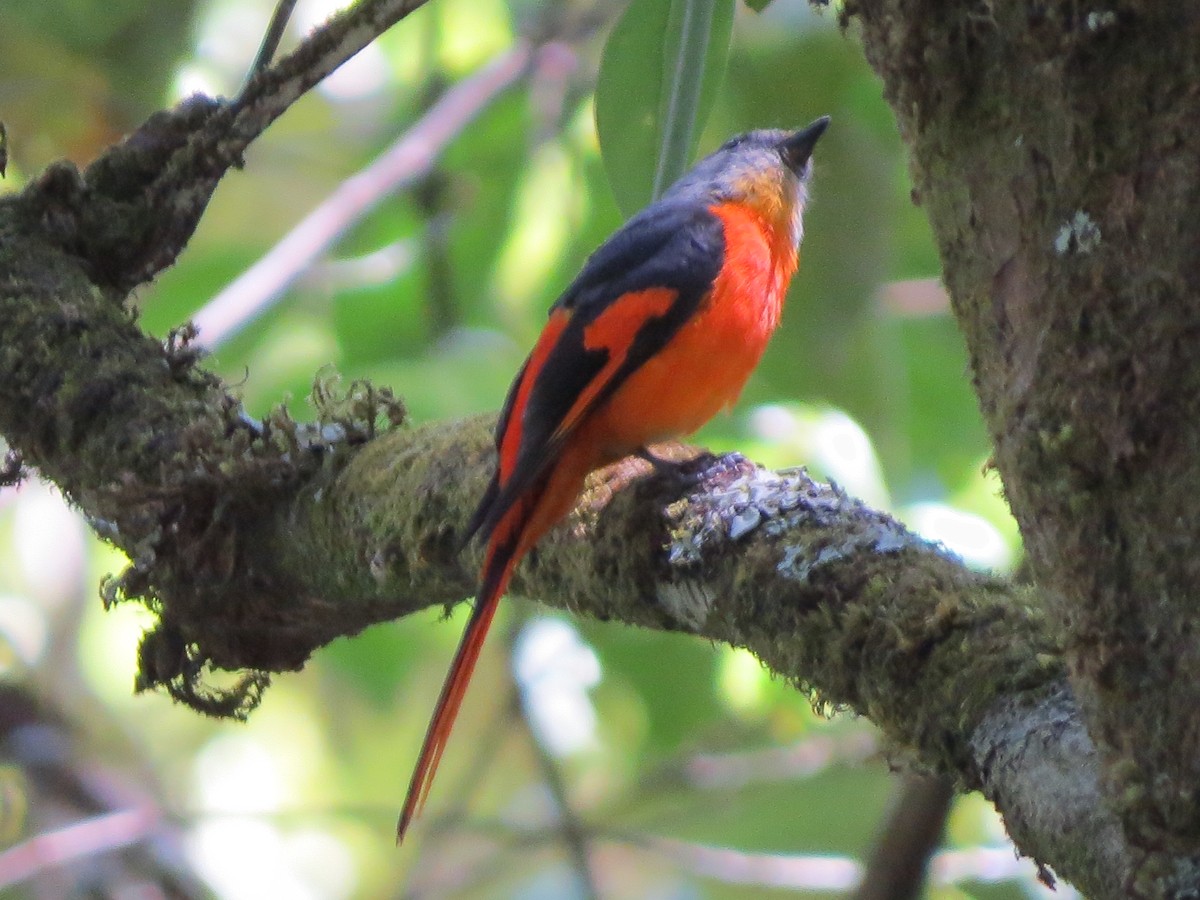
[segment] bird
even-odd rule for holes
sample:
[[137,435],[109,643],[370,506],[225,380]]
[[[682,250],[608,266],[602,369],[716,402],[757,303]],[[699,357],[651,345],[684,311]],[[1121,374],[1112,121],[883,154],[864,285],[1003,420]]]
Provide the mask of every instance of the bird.
[[634,453],[655,461],[646,448],[655,442],[689,435],[737,399],[779,322],[785,295],[798,264],[814,147],[831,120],[825,115],[801,130],[761,129],[735,136],[696,164],[655,201],[631,218],[588,257],[580,272],[552,306],[538,340],[511,385],[495,431],[496,468],[462,540],[478,535],[486,544],[475,603],[430,721],[397,826],[398,845],[424,804],[497,606],[519,561],[572,509],[590,472]]

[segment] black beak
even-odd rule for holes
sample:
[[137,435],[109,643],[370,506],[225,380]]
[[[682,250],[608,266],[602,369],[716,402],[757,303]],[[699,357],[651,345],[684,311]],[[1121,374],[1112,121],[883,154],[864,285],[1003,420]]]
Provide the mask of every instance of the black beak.
[[830,116],[823,116],[812,123],[808,126],[783,140],[779,146],[780,152],[785,162],[792,171],[798,176],[802,175],[814,149],[816,143],[830,123]]

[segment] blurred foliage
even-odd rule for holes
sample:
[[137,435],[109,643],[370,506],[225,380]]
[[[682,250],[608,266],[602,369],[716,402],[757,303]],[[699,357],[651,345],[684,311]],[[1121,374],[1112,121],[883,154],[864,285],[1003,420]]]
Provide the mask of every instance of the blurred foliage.
[[[657,196],[686,170],[726,69],[735,4],[730,0],[671,0],[667,2],[631,2],[606,40],[595,92],[595,121],[610,182],[623,213],[628,217]],[[696,50],[696,60],[680,56],[684,50]]]
[[[180,263],[134,298],[146,327],[158,335],[186,320],[263,254],[339,183],[368,164],[449,85],[524,35],[559,35],[564,51],[458,135],[429,180],[384,202],[282,297],[213,354],[210,362],[257,413],[290,396],[297,415],[320,366],[392,385],[418,420],[448,419],[496,408],[557,293],[621,218],[613,195],[647,197],[650,146],[634,113],[660,102],[647,86],[662,57],[637,59],[654,40],[601,52],[621,10],[583,0],[544,5],[528,0],[433,0],[293,108],[226,179]],[[401,852],[391,844],[395,810],[464,616],[419,615],[333,644],[301,673],[279,677],[248,726],[207,722],[157,696],[130,697],[137,635],[146,622],[130,607],[102,615],[94,586],[120,563],[37,487],[0,494],[0,671],[79,717],[75,753],[90,764],[139,782],[178,827],[189,859],[222,897],[578,896],[547,791],[515,702],[508,654],[537,608],[507,601],[482,662],[425,817]],[[938,260],[923,215],[912,204],[896,127],[854,40],[804,3],[776,0],[759,13],[736,6],[724,77],[707,82],[701,153],[742,129],[797,126],[829,113],[834,123],[819,146],[802,263],[779,333],[738,408],[696,439],[777,466],[805,464],[900,511],[937,504],[969,516],[1015,558],[1016,534],[983,464],[988,454],[957,331],[937,286]],[[597,835],[595,863],[608,897],[783,897],[773,854],[863,856],[892,790],[878,753],[838,754],[810,765],[812,747],[860,745],[869,727],[843,716],[829,723],[814,716],[804,695],[725,647],[582,621],[559,684],[598,663],[599,684],[584,680],[550,721],[576,725],[581,744],[561,761],[573,806]],[[235,92],[271,10],[267,0],[198,0],[194,3],[6,1],[0,13],[0,116],[8,125],[13,166],[0,190],[13,190],[58,155],[85,160],[152,108],[193,90]],[[947,839],[952,847],[997,846],[1003,837],[987,804],[969,797],[956,810]],[[651,838],[737,848],[760,862],[734,876],[658,849]],[[605,170],[593,125],[593,94],[601,58],[613,92],[596,113],[615,122],[607,151],[627,160]],[[931,897],[1022,897],[1036,891],[1028,879],[985,888],[971,881],[932,889]],[[23,811],[21,836],[70,823],[70,813]],[[333,7],[314,0],[299,5],[290,41],[324,18]],[[635,0],[618,29],[650,17],[653,0]],[[766,752],[782,753],[768,774],[753,762]],[[695,773],[700,757],[720,776],[707,782]]]
[[193,19],[202,3],[196,0],[157,4],[139,0],[113,0],[100,4],[84,0],[6,0],[0,8],[0,111],[15,137],[11,153],[15,163],[34,172],[55,158],[65,156],[82,165],[161,105],[163,90],[179,62],[192,48]]

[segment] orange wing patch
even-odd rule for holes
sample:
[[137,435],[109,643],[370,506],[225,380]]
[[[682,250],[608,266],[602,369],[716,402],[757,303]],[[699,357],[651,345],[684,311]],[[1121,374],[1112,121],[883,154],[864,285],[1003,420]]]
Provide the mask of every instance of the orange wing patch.
[[530,392],[537,381],[549,355],[558,342],[571,317],[570,310],[560,308],[553,310],[524,369],[523,376],[513,403],[509,420],[499,448],[499,484],[505,484],[514,471],[522,442],[524,412],[527,407]]
[[680,327],[671,340],[638,367],[597,414],[592,439],[602,442],[606,457],[616,457],[653,441],[690,434],[723,409],[735,402],[766,346],[778,322],[787,282],[798,261],[793,245],[781,242],[766,226],[759,214],[743,205],[730,203],[709,208],[721,220],[725,235],[724,266],[689,320]]
[[589,351],[604,350],[608,355],[607,362],[576,399],[554,432],[555,438],[568,433],[578,424],[583,414],[589,410],[596,398],[623,365],[638,334],[649,319],[663,317],[678,297],[678,290],[662,287],[627,293],[618,298],[583,330],[584,348]]

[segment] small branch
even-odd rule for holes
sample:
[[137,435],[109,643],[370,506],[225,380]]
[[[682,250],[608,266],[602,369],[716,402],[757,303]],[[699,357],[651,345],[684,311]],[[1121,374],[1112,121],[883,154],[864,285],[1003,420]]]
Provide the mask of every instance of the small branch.
[[[444,836],[452,837],[461,829],[471,829],[473,819],[468,813],[469,800],[475,795],[493,768],[503,749],[505,736],[516,723],[520,713],[516,687],[511,679],[505,679],[505,693],[499,700],[492,720],[484,730],[465,772],[445,794],[451,800],[447,811],[429,817],[422,827],[427,833],[426,844]],[[398,896],[410,900],[446,897],[486,880],[501,869],[506,844],[493,853],[449,867],[439,865],[435,855],[432,865],[427,865],[429,854],[423,850],[407,882]],[[393,807],[388,814],[394,820],[395,811]]]
[[503,746],[504,736],[517,721],[520,713],[515,685],[509,678],[505,695],[501,697],[494,717],[476,745],[477,749],[466,771],[454,787],[446,791],[446,795],[452,799],[452,805],[447,811],[431,818],[428,827],[431,833],[440,834],[452,831],[466,819],[469,799],[480,789],[497,759]]
[[815,776],[836,765],[852,766],[861,764],[879,753],[877,732],[865,726],[840,736],[820,735],[807,738],[791,745],[731,753],[700,753],[687,759],[682,767],[689,785],[698,790],[736,790],[748,785],[782,781],[794,781]]
[[252,77],[233,102],[193,95],[174,109],[153,114],[136,132],[95,161],[82,177],[67,163],[54,164],[18,198],[33,217],[54,209],[54,227],[49,232],[58,248],[86,259],[92,281],[123,296],[173,263],[193,233],[217,184],[230,167],[241,166],[245,149],[295,101],[397,21],[421,6],[427,0],[361,0],[315,31],[290,54]]
[[[740,790],[752,785],[784,782],[795,783],[818,775],[835,766],[857,767],[880,754],[878,731],[864,723],[839,736],[823,735],[811,737],[791,745],[722,753],[697,753],[668,761],[640,775],[632,790],[605,806],[604,817],[610,821],[620,821],[651,798],[676,794],[682,789],[691,792],[727,792]],[[668,810],[661,818],[647,818],[643,812],[638,814],[640,822],[666,822],[672,818]]]
[[[850,893],[860,881],[863,869],[859,861],[843,855],[795,854],[755,852],[708,845],[635,830],[597,827],[591,833],[612,865],[621,865],[622,857],[612,858],[613,848],[632,854],[653,854],[672,862],[688,874],[730,884],[794,891],[814,890]],[[979,846],[938,852],[931,861],[931,884],[948,887],[970,881],[992,884],[1027,882],[1038,873],[1030,862],[1015,855],[1011,846]],[[462,826],[475,835],[501,844],[509,854],[548,846],[558,839],[553,827],[520,828],[503,819],[475,819]],[[468,877],[460,877],[451,887],[461,891],[484,883],[473,870]],[[1054,893],[1043,888],[1038,896],[1070,900],[1079,896],[1067,886]],[[462,876],[464,868],[454,868],[453,875]],[[403,894],[410,900],[425,894]]]
[[279,0],[266,31],[259,50],[247,76],[246,85],[267,68],[273,59],[284,34],[289,20],[296,4],[296,0]]
[[24,837],[0,851],[0,895],[9,897],[9,888],[37,879],[33,896],[72,894],[67,886],[86,879],[89,888],[101,895],[135,871],[140,879],[150,879],[167,895],[178,900],[206,895],[198,877],[190,870],[182,850],[182,839],[175,824],[151,795],[151,778],[131,746],[119,771],[87,753],[76,754],[82,745],[67,719],[73,715],[50,695],[34,696],[28,682],[0,684],[0,753],[6,768],[18,773],[21,812],[9,821],[18,827],[8,838]]
[[954,784],[946,778],[910,774],[901,780],[899,794],[889,814],[881,835],[868,862],[854,900],[913,900],[920,897],[931,859],[940,843],[954,794]]
[[414,199],[426,226],[422,238],[420,254],[427,274],[423,289],[429,338],[434,343],[453,329],[459,322],[460,317],[456,308],[454,293],[453,265],[450,252],[450,227],[453,217],[450,207],[450,193],[445,173],[431,170],[414,189]]
[[361,0],[336,15],[306,38],[299,47],[267,69],[252,77],[231,108],[233,115],[228,134],[243,149],[301,96],[354,56],[390,27],[424,4],[427,0]]
[[528,705],[530,699],[528,691],[518,689],[518,695],[522,722],[534,751],[538,767],[554,801],[562,839],[569,853],[576,876],[579,895],[589,900],[599,900],[600,896],[590,857],[589,836],[583,823],[575,812],[558,762],[549,753],[531,724],[531,712]]
[[[749,885],[777,890],[851,892],[862,880],[864,869],[858,861],[845,856],[765,853],[749,852],[642,833],[601,830],[594,836],[605,842],[625,843],[668,858],[690,873],[729,884]],[[1033,872],[1029,863],[1016,857],[1009,846],[997,847],[977,847],[937,853],[931,862],[932,884],[952,885],[967,881],[1002,883],[1027,879]]]
[[124,848],[147,839],[155,834],[160,821],[157,811],[151,808],[121,810],[92,817],[55,830],[39,834],[0,852],[0,888],[9,888],[56,868],[93,856]]
[[532,54],[530,46],[519,42],[472,76],[451,88],[406,132],[364,169],[347,179],[268,252],[201,309],[193,319],[204,347],[218,346],[260,314],[352,226],[399,189],[413,184],[429,172],[441,152],[478,114],[526,73]]
[[[756,853],[652,835],[634,834],[625,836],[623,840],[668,859],[689,873],[729,884],[751,885],[779,889],[838,892],[851,890],[861,877],[861,867],[855,860],[840,856]],[[620,836],[605,833],[604,838],[622,840]]]

